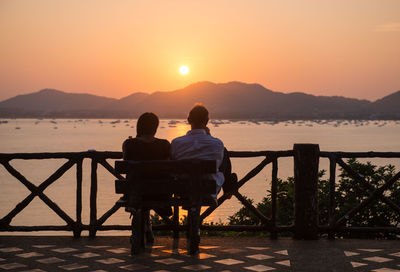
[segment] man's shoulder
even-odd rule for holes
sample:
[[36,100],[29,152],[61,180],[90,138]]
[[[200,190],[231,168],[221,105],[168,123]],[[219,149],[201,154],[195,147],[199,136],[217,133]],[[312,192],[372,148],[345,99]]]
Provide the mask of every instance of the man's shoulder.
[[223,144],[222,140],[221,140],[218,138],[211,136],[209,136],[213,139],[212,140],[217,142],[221,144]]
[[210,142],[211,142],[216,145],[219,145],[224,146],[223,141],[218,138],[214,137],[210,135],[206,135],[209,137],[205,138]]
[[188,138],[188,135],[185,135],[175,138],[171,141],[171,145],[176,145],[174,144],[180,143],[184,141]]

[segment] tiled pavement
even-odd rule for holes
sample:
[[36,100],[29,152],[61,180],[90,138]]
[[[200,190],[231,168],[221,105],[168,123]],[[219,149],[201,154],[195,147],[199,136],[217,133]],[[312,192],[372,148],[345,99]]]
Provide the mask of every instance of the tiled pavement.
[[199,256],[194,257],[188,256],[185,250],[185,239],[180,239],[178,245],[170,238],[157,236],[155,244],[151,247],[146,248],[146,253],[134,257],[130,256],[129,237],[99,237],[92,239],[85,237],[79,238],[52,236],[48,237],[38,236],[0,236],[0,271],[38,272],[49,271],[91,271],[95,272],[116,271],[156,271],[160,272],[173,271],[236,271],[374,271],[400,271],[400,241],[354,240],[340,240],[330,241],[322,239],[318,241],[297,241],[290,239],[279,239],[273,242],[267,238],[245,237],[202,237]]

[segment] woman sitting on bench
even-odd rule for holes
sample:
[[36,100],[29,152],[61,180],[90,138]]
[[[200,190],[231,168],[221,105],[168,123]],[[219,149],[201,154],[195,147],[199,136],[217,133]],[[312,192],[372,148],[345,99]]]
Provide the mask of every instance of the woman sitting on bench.
[[[150,160],[168,160],[170,156],[170,144],[168,140],[156,138],[155,135],[159,124],[159,120],[156,114],[147,112],[140,116],[137,122],[137,134],[135,138],[130,137],[124,141],[122,148],[123,152],[123,160],[130,160],[141,161]],[[154,241],[154,237],[151,226],[150,217],[150,211],[147,211],[145,217],[145,227],[146,239],[149,243]],[[166,217],[172,215],[172,211],[171,207],[167,205],[165,208],[155,210],[158,215]],[[158,201],[164,199],[168,201],[170,195],[161,195],[156,197]]]

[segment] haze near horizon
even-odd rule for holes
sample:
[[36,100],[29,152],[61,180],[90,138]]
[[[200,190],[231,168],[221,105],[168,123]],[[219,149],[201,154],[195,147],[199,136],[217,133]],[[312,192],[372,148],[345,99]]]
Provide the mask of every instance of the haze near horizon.
[[[84,92],[102,96],[120,98],[136,92],[168,91],[178,89],[199,81],[225,82],[238,81],[261,84],[269,89],[282,92],[302,92],[310,94],[331,96],[336,95],[362,99],[375,100],[400,89],[400,2],[395,0],[341,1],[246,1],[100,1],[2,0],[0,4],[0,60],[0,101],[21,94],[29,93],[45,88],[52,88],[75,93]],[[185,64],[191,71],[184,75],[178,71]]]

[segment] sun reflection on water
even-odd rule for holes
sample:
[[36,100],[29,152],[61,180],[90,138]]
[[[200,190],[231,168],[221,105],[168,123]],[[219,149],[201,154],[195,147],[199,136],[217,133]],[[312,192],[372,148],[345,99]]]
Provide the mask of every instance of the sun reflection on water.
[[172,141],[174,138],[182,136],[186,134],[190,129],[190,125],[186,123],[181,122],[173,125],[170,125],[170,129],[167,130],[166,138],[170,141]]

